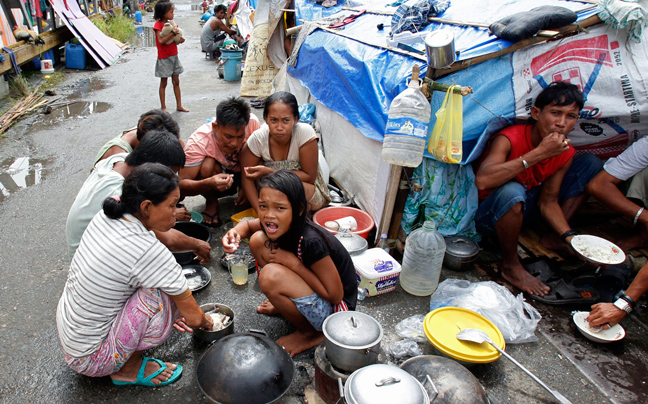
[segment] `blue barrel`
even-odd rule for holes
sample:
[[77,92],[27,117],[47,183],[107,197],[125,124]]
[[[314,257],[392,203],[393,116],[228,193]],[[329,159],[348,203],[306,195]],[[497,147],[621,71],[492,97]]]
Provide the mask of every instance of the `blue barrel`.
[[139,10],[135,12],[135,21],[138,23],[142,23],[142,14]]
[[201,16],[201,20],[205,21],[205,22],[209,20],[214,14],[213,14],[209,12],[206,12]]
[[85,69],[86,65],[86,52],[83,46],[76,44],[68,43],[65,49],[66,67],[69,68],[81,69]]
[[224,77],[225,81],[237,81],[241,80],[241,69],[242,50],[224,50],[224,48],[221,52],[221,60],[225,60],[224,67]]

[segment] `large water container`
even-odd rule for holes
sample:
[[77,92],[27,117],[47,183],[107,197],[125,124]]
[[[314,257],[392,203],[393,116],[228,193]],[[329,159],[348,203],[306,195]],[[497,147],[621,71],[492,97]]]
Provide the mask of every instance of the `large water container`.
[[400,283],[402,288],[407,292],[413,295],[420,296],[427,296],[432,294],[437,288],[446,248],[445,240],[441,234],[435,230],[435,223],[432,221],[425,221],[423,227],[417,229],[411,232],[406,241],[400,277]]
[[428,126],[431,114],[431,105],[420,90],[422,83],[418,77],[418,69],[416,65],[413,74],[406,89],[393,100],[390,106],[382,150],[382,159],[391,164],[410,167],[417,167],[422,161],[427,138]]
[[66,68],[85,69],[86,65],[86,51],[82,45],[69,43],[66,46],[65,50]]
[[242,74],[241,72],[242,62],[241,63],[243,51],[241,50],[227,50],[223,49],[221,52],[221,60],[224,60],[224,81],[236,81],[241,80]]
[[142,14],[139,10],[135,12],[135,19],[136,23],[142,23]]

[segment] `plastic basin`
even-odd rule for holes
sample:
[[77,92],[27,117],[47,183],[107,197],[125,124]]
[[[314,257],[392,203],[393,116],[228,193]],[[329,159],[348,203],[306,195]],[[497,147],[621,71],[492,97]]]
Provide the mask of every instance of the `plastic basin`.
[[[374,220],[368,213],[356,208],[340,206],[330,207],[324,208],[316,212],[313,217],[313,221],[326,229],[324,225],[327,221],[331,221],[345,217],[353,216],[358,224],[358,228],[351,232],[366,239],[369,232],[374,228]],[[336,234],[339,232],[328,229],[332,234]]]

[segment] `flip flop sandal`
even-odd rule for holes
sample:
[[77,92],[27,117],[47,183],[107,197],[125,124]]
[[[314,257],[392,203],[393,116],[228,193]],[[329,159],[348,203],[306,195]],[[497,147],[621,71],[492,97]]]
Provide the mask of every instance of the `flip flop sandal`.
[[[138,373],[136,381],[130,382],[112,380],[113,384],[122,386],[133,385],[139,385],[153,387],[165,386],[174,382],[181,376],[183,369],[181,365],[175,365],[177,366],[172,375],[167,381],[163,381],[159,384],[152,383],[152,380],[165,370],[168,368],[165,363],[158,359],[143,357],[143,361]],[[159,364],[160,369],[147,377],[144,376],[146,365],[148,361],[153,361]]]
[[529,264],[523,265],[524,269],[530,274],[542,282],[546,284],[547,282],[556,281],[560,278],[552,271],[547,262],[540,260]]
[[[205,218],[209,218],[212,222],[208,223],[203,220],[202,224],[208,227],[212,228],[216,228],[220,227],[224,224],[218,215],[218,212],[211,215],[204,212],[202,212],[202,214]],[[215,222],[214,219],[218,219]]]
[[549,305],[585,304],[590,305],[599,301],[600,297],[598,291],[592,287],[576,287],[565,282],[563,278],[557,281],[546,283],[551,289],[548,295],[543,296],[539,296],[531,294],[529,296],[533,299]]

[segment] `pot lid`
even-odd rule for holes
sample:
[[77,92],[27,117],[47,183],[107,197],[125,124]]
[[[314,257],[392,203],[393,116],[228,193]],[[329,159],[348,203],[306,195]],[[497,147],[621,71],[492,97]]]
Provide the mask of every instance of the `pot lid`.
[[466,309],[455,307],[443,307],[430,312],[424,319],[424,331],[427,338],[434,347],[447,356],[461,361],[473,363],[491,363],[500,357],[500,353],[494,348],[488,344],[478,344],[462,341],[456,338],[458,332],[467,328],[474,328],[486,332],[496,345],[504,350],[505,342],[500,330],[489,320],[480,314]]
[[368,246],[367,240],[355,233],[345,232],[347,233],[338,233],[334,235],[342,244],[349,253],[351,255],[356,255],[361,253],[367,250]]
[[450,44],[454,42],[454,36],[452,31],[448,29],[438,29],[431,32],[426,36],[424,41],[427,46],[433,48],[441,48]]
[[463,236],[453,236],[445,239],[446,245],[446,253],[456,257],[475,257],[479,253],[480,249],[479,245],[473,240],[467,237]]
[[397,367],[384,364],[374,364],[356,370],[348,379],[344,389],[347,402],[351,404],[398,403],[401,404],[428,404],[429,400],[428,395],[421,384],[412,376],[405,371]]
[[383,336],[383,331],[381,325],[372,317],[366,314],[355,311],[341,311],[333,314],[326,318],[323,324],[322,329],[324,334],[327,339],[336,344],[344,347],[357,349],[370,347],[381,341]]

